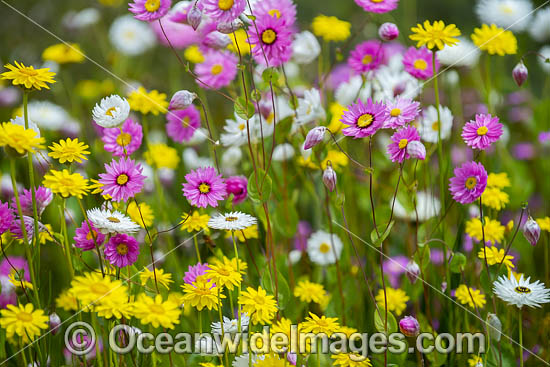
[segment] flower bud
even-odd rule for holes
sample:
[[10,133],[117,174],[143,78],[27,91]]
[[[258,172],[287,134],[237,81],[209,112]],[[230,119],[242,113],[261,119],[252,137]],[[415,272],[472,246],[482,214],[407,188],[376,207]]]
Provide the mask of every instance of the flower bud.
[[287,360],[291,365],[296,366],[297,360],[297,354],[289,351],[286,356]]
[[541,231],[541,229],[539,225],[533,218],[529,217],[529,218],[526,222],[523,227],[523,232],[525,237],[533,247],[536,245],[539,239]]
[[521,60],[514,68],[512,72],[512,75],[514,80],[518,86],[520,86],[527,80],[528,76],[528,70]]
[[222,22],[218,23],[216,28],[218,32],[226,34],[230,34],[243,27],[244,23],[239,19],[234,19],[233,21],[229,22]]
[[424,160],[426,156],[426,149],[423,143],[419,141],[412,141],[407,144],[407,153],[413,158],[415,158],[420,160]]
[[310,130],[307,135],[306,138],[303,149],[307,150],[313,147],[322,141],[325,133],[327,130],[327,128],[323,126],[319,126]]
[[190,106],[197,97],[196,93],[185,90],[180,90],[175,93],[172,97],[168,109],[171,110],[179,110],[184,109]]
[[331,193],[335,189],[337,181],[337,176],[331,164],[327,164],[327,166],[324,170],[322,180],[323,178],[323,182],[328,189]]
[[399,323],[399,328],[402,334],[408,337],[416,337],[420,332],[420,326],[418,322],[414,317],[410,316],[406,316],[400,320]]
[[222,33],[218,31],[214,31],[212,32],[211,32],[205,37],[203,41],[206,46],[216,49],[225,49],[230,43],[231,45],[231,40],[227,34]]
[[54,312],[53,313],[49,315],[49,324],[51,331],[52,335],[54,335],[58,333],[60,329],[61,321],[60,317]]
[[387,22],[381,25],[378,31],[378,33],[381,39],[385,41],[391,41],[395,39],[399,36],[399,30],[397,26],[393,23]]
[[497,315],[492,313],[488,313],[487,317],[486,322],[488,325],[488,330],[490,335],[492,339],[496,340],[497,342],[500,341],[501,335],[502,326],[501,322],[497,316]]
[[200,9],[196,6],[193,6],[189,12],[187,14],[187,21],[190,26],[196,31],[198,28],[202,20],[202,13]]
[[443,281],[441,284],[441,290],[444,294],[446,292],[448,285],[446,281]]
[[409,261],[409,262],[406,267],[406,275],[410,282],[413,284],[415,283],[420,273],[420,269],[417,263],[413,260]]

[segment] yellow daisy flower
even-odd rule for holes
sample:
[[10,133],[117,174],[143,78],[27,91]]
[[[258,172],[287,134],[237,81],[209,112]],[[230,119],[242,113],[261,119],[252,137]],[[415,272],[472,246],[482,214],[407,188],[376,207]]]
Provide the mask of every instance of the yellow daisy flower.
[[143,270],[140,274],[140,279],[141,283],[145,286],[150,280],[154,287],[155,281],[155,275],[156,277],[156,282],[161,285],[168,289],[170,284],[173,283],[172,276],[170,273],[164,273],[164,269],[156,268],[154,272],[146,267],[145,266]]
[[539,225],[541,229],[541,230],[545,231],[550,232],[550,217],[547,216],[543,218],[536,219],[536,221]]
[[8,338],[12,338],[15,335],[20,336],[25,344],[41,334],[41,329],[47,329],[49,318],[44,313],[44,311],[39,309],[35,310],[33,304],[29,303],[28,304],[15,306],[11,304],[7,305],[7,309],[0,310],[0,326],[6,330],[6,334]]
[[471,37],[475,45],[482,51],[486,51],[491,55],[497,54],[501,56],[508,54],[512,55],[517,53],[517,40],[512,32],[496,26],[495,24],[488,25],[484,24],[479,28],[475,28]]
[[332,117],[328,126],[326,127],[334,134],[340,132],[345,125],[340,121],[346,109],[346,107],[336,102],[332,102],[329,107],[329,110]]
[[338,322],[338,318],[328,318],[324,316],[324,315],[320,317],[310,312],[308,316],[303,323],[303,331],[307,333],[307,332],[311,332],[315,334],[323,333],[324,334],[330,335],[338,331],[340,327]]
[[425,45],[427,48],[432,49],[436,48],[440,50],[446,45],[452,46],[458,43],[459,41],[456,37],[460,36],[461,34],[460,30],[453,24],[445,25],[444,21],[434,21],[432,25],[427,19],[423,24],[424,25],[419,24],[415,27],[410,28],[413,34],[409,36],[410,40],[417,41],[417,47],[419,48]]
[[468,363],[470,367],[479,367],[479,366],[483,367],[483,358],[479,356],[473,356],[472,358],[468,359]]
[[[407,301],[409,301],[409,298],[403,290],[399,289],[394,289],[390,287],[386,287],[386,291],[387,307],[388,311],[392,311],[399,317],[405,309]],[[385,303],[385,299],[383,289],[380,289],[375,299],[379,306],[384,307]]]
[[145,114],[152,113],[153,115],[157,115],[160,113],[166,113],[169,102],[167,101],[167,97],[165,93],[160,93],[156,90],[152,90],[148,93],[145,88],[139,87],[138,89],[131,92],[128,98],[128,101],[132,110]]
[[79,308],[78,307],[77,299],[70,289],[67,289],[61,293],[57,298],[55,302],[57,308],[60,308],[66,311],[75,311]]
[[371,367],[372,365],[369,358],[361,355],[357,353],[337,353],[339,354],[334,354],[330,357],[334,360],[333,366],[346,367]]
[[326,293],[323,285],[316,283],[311,282],[308,280],[300,280],[297,284],[294,290],[294,296],[298,298],[303,302],[309,303],[313,302],[321,304]]
[[253,365],[255,367],[283,367],[287,366],[287,362],[286,358],[281,358],[277,355],[272,353],[268,354],[266,354],[263,359],[257,358]]
[[75,196],[79,198],[86,194],[89,189],[88,184],[88,180],[78,173],[71,173],[65,169],[63,171],[51,170],[44,176],[43,185],[47,188],[51,189],[53,193],[58,194],[66,198],[70,196]]
[[321,170],[325,170],[328,164],[328,161],[330,161],[334,170],[339,171],[341,167],[346,167],[348,164],[349,160],[347,156],[343,152],[336,150],[329,150],[326,157],[321,163]]
[[142,293],[134,304],[134,316],[144,325],[150,324],[156,328],[160,326],[164,328],[173,329],[175,324],[179,324],[180,320],[179,320],[181,312],[179,305],[170,300],[163,301],[163,297],[158,294],[153,298],[151,298]]
[[196,231],[204,230],[208,229],[208,222],[211,217],[207,214],[201,214],[197,211],[193,211],[193,213],[189,216],[186,212],[182,216],[182,221],[179,223],[182,223],[180,230],[184,231],[185,230],[190,233]]
[[511,183],[506,172],[502,172],[500,173],[489,173],[487,180],[487,187],[490,187],[502,189],[511,186]]
[[24,288],[32,290],[34,289],[32,283],[31,283],[20,277],[12,270],[8,276],[8,279],[10,283],[14,286],[18,288]]
[[[257,224],[248,227],[243,230],[233,232],[236,238],[239,242],[245,242],[245,238],[247,240],[254,239],[258,239],[259,237]],[[230,231],[226,231],[225,238],[231,238],[232,236],[232,232]]]
[[0,124],[0,146],[9,148],[16,151],[18,154],[22,155],[28,152],[34,153],[38,149],[43,148],[44,138],[39,136],[37,132],[30,128],[26,129],[22,126],[9,122]]
[[128,302],[128,299],[122,298],[123,297],[115,298],[106,297],[100,300],[96,305],[94,309],[98,316],[103,318],[108,319],[114,318],[119,319],[123,318],[128,319],[133,316],[134,303]]
[[188,47],[184,50],[184,58],[189,61],[193,63],[200,63],[204,62],[205,59],[203,53],[202,53],[197,45],[193,45]]
[[455,296],[460,303],[464,305],[468,305],[472,308],[483,308],[486,303],[485,295],[480,292],[482,291],[467,287],[465,284],[461,284],[455,291]]
[[206,307],[210,310],[218,310],[218,294],[220,299],[226,298],[221,292],[219,294],[218,286],[204,276],[200,276],[191,284],[186,284],[182,285],[183,291],[184,291],[183,302],[188,303],[199,311]]
[[471,219],[467,221],[465,231],[468,235],[477,241],[482,241],[484,234],[485,241],[489,241],[493,243],[497,242],[501,243],[504,238],[505,227],[497,220],[491,219],[487,217],[484,218],[485,222],[482,233],[482,227],[481,220],[476,217]]
[[139,204],[139,208],[135,201],[132,201],[128,206],[126,212],[130,217],[133,221],[140,225],[142,228],[149,227],[153,224],[154,218],[153,210],[148,204],[143,202]]
[[245,30],[241,28],[229,35],[232,43],[228,47],[229,50],[237,54],[238,54],[239,50],[242,56],[249,54],[251,46],[248,42],[248,38],[247,34]]
[[333,16],[320,15],[315,17],[312,23],[313,32],[317,37],[322,37],[324,41],[343,41],[347,39],[350,35],[351,23],[339,19]]
[[80,276],[76,276],[71,282],[71,287],[70,292],[75,295],[81,306],[93,309],[97,304],[110,300],[114,302],[118,301],[125,302],[127,301],[127,287],[119,280],[113,279],[109,276],[103,277],[100,272],[87,272]]
[[488,185],[482,194],[481,198],[483,205],[494,209],[498,211],[502,210],[509,202],[509,195],[505,192],[495,187],[489,187]]
[[42,59],[46,61],[52,61],[58,64],[75,63],[82,63],[85,59],[84,54],[80,48],[79,44],[74,43],[68,44],[63,43],[59,43],[48,47],[43,51],[42,55]]
[[249,286],[245,291],[243,291],[239,297],[238,302],[242,306],[243,312],[246,312],[254,325],[261,323],[264,324],[270,324],[277,310],[277,304],[273,296],[268,294],[263,288],[259,287],[257,290]]
[[172,148],[163,143],[156,143],[154,144],[150,144],[147,151],[144,153],[144,157],[147,163],[152,166],[156,166],[156,168],[165,168],[176,169],[180,161],[180,158],[178,154],[176,149]]
[[50,89],[47,83],[53,84],[56,81],[52,78],[56,75],[54,72],[50,72],[48,68],[34,69],[34,66],[26,66],[22,63],[14,62],[15,66],[10,64],[3,65],[4,67],[10,70],[1,74],[2,79],[11,80],[14,86],[20,85],[27,89],[34,89],[41,90],[41,88]]
[[217,286],[221,287],[225,287],[229,290],[233,290],[235,286],[239,286],[242,281],[242,268],[240,274],[236,268],[236,262],[233,262],[224,256],[222,261],[217,259],[212,263],[208,264],[210,269],[206,270],[206,274],[208,278],[212,280]]
[[68,138],[65,140],[60,140],[58,143],[54,142],[52,146],[48,147],[51,151],[48,155],[53,158],[58,160],[62,164],[68,161],[71,163],[75,161],[82,164],[82,159],[87,160],[85,156],[90,154],[90,152],[86,150],[90,147],[83,142],[79,142],[77,137],[74,139]]
[[478,258],[483,260],[487,257],[487,263],[489,266],[502,263],[510,270],[515,267],[511,260],[515,258],[511,255],[505,255],[505,249],[499,249],[494,246],[486,246],[485,248],[481,248],[478,253]]

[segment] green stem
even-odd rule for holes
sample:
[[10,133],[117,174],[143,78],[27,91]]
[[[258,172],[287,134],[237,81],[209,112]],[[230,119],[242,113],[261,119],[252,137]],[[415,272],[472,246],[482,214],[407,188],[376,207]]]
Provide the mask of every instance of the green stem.
[[61,198],[61,205],[59,206],[61,219],[61,228],[63,233],[64,239],[65,252],[67,259],[68,264],[71,277],[72,278],[73,278],[75,273],[72,261],[72,257],[71,248],[69,243],[67,229],[64,211],[65,213],[65,199]]
[[436,50],[433,50],[432,58],[434,81],[434,87],[435,101],[438,120],[438,159],[440,182],[440,197],[442,208],[445,208],[445,182],[443,162],[443,151],[441,135],[441,127],[440,104],[439,91],[437,74],[436,65]]
[[519,312],[519,341],[520,349],[519,353],[520,357],[520,367],[522,367],[524,366],[523,355],[523,344],[522,321],[522,310],[520,307]]
[[492,89],[491,83],[490,62],[490,56],[488,53],[485,58],[485,69],[486,79],[487,107],[488,112],[491,113],[491,108],[492,110],[491,103],[491,87]]
[[[231,232],[236,262],[237,264],[237,271],[240,275],[240,268],[238,251],[234,233],[234,231]],[[240,307],[237,301],[237,315],[238,333],[241,334],[241,316]],[[240,298],[241,292],[241,282],[239,282],[238,289],[238,299]]]
[[194,243],[197,256],[198,262],[201,263],[202,263],[199,249],[198,244],[197,236],[194,236],[193,239],[194,239]]

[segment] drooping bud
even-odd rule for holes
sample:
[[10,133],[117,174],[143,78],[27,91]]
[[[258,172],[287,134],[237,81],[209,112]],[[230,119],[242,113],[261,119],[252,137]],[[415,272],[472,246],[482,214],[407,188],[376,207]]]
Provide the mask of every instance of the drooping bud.
[[539,225],[533,218],[529,217],[529,218],[526,222],[523,227],[523,232],[525,237],[533,247],[536,245],[540,237],[541,229]]
[[287,360],[291,365],[296,366],[297,360],[297,354],[289,351],[286,356]]
[[230,34],[243,27],[245,25],[244,24],[241,20],[237,18],[230,22],[222,22],[218,23],[216,28],[218,32],[220,32],[226,34]]
[[326,133],[327,129],[326,127],[322,126],[317,126],[309,131],[306,137],[306,138],[303,149],[307,150],[313,147],[322,141],[325,133]]
[[488,330],[492,339],[496,340],[497,342],[500,341],[501,336],[502,326],[501,322],[497,316],[497,315],[492,313],[488,313],[487,317],[486,322],[488,325]]
[[414,317],[410,316],[405,316],[404,318],[399,321],[399,328],[402,334],[408,337],[415,337],[419,335],[420,331],[420,326],[418,321]]
[[514,68],[512,72],[512,75],[514,80],[518,86],[520,86],[527,80],[528,76],[528,70],[527,68],[521,60]]
[[444,280],[441,284],[441,290],[444,294],[446,292],[448,285],[449,284],[445,281]]
[[420,269],[418,264],[413,260],[410,260],[406,267],[406,275],[410,282],[413,284],[415,283],[417,279],[420,274]]
[[208,34],[204,39],[203,41],[206,46],[216,49],[225,49],[230,43],[231,45],[231,40],[227,34],[224,34],[218,31],[214,31],[209,33]]
[[332,192],[336,188],[337,178],[336,172],[333,169],[331,164],[327,164],[327,166],[324,170],[322,180],[323,178],[323,182],[329,191]]
[[426,149],[423,143],[419,141],[412,141],[407,144],[407,153],[413,158],[421,160],[424,160],[426,156]]
[[179,110],[184,109],[190,106],[197,97],[196,93],[185,90],[180,90],[175,93],[172,97],[168,109],[171,110]]
[[399,30],[397,26],[393,23],[389,22],[386,22],[381,25],[378,31],[378,33],[381,39],[385,41],[391,41],[395,39],[399,36]]
[[61,324],[61,320],[59,316],[54,312],[53,313],[49,315],[49,324],[52,335],[54,335],[58,333],[60,329],[59,327]]
[[193,6],[189,12],[187,14],[187,21],[190,26],[196,31],[198,28],[202,20],[202,13],[200,9],[196,6]]

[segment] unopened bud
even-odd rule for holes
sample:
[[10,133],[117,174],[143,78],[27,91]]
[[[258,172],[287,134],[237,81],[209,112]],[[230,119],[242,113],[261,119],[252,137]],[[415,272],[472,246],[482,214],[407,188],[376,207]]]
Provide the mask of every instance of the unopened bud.
[[218,31],[213,31],[208,34],[204,39],[204,44],[209,47],[216,49],[225,49],[230,43],[231,45],[231,40],[227,34],[224,34]]
[[202,13],[200,9],[196,6],[193,6],[189,12],[187,14],[187,21],[190,26],[196,31],[198,28],[202,20]]
[[399,328],[402,334],[408,337],[415,337],[419,335],[420,331],[420,326],[418,321],[414,317],[410,316],[405,316],[404,318],[399,321]]
[[520,86],[527,80],[528,76],[528,70],[527,68],[521,60],[514,68],[512,72],[512,75],[514,80],[518,86]]
[[378,33],[381,39],[385,41],[391,41],[395,39],[399,36],[399,30],[397,26],[393,23],[389,22],[386,22],[381,25],[378,31]]
[[486,322],[488,325],[488,330],[491,337],[493,339],[498,342],[501,338],[502,326],[501,322],[497,316],[497,315],[492,313],[488,313]]
[[329,191],[331,192],[335,190],[337,181],[337,176],[331,164],[327,164],[327,166],[324,170],[322,180],[323,178],[323,182]]
[[168,109],[171,110],[179,110],[184,109],[192,105],[193,101],[197,97],[196,93],[185,90],[180,90],[175,93],[172,97]]
[[410,260],[406,267],[406,275],[410,282],[413,284],[415,283],[417,279],[420,274],[420,269],[417,263],[413,260]]
[[420,160],[424,160],[426,156],[426,149],[423,143],[419,141],[412,141],[407,144],[407,153],[413,158],[415,158]]
[[523,232],[525,237],[533,247],[536,245],[540,237],[541,229],[539,225],[533,218],[529,217],[529,218],[526,222],[523,227]]
[[53,313],[49,315],[49,324],[52,335],[54,335],[58,333],[60,329],[61,321],[60,317],[54,312]]
[[322,141],[327,130],[327,128],[323,126],[317,126],[309,131],[306,137],[306,138],[303,149],[307,150],[313,147]]
[[225,33],[223,34],[228,34],[232,33],[241,28],[245,25],[244,24],[241,20],[237,18],[230,22],[224,22],[218,23],[216,28],[218,32]]

